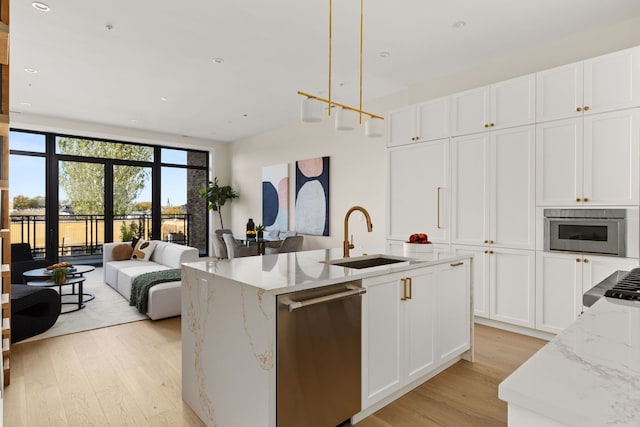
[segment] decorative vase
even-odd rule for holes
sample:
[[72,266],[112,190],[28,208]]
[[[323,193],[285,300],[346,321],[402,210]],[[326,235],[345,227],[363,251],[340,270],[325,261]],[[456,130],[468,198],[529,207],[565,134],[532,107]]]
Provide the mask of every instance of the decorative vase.
[[257,234],[257,238],[259,239],[263,239],[263,236],[264,232],[262,231],[258,231]]
[[249,218],[249,219],[246,225],[246,235],[247,239],[252,239],[256,237],[255,230],[255,224],[252,218]]

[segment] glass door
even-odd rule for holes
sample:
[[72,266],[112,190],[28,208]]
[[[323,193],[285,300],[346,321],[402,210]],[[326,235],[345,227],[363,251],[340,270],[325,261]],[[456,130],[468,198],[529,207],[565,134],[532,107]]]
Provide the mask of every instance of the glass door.
[[101,259],[102,246],[105,236],[104,222],[105,218],[105,165],[101,163],[94,163],[75,161],[58,161],[58,180],[59,184],[58,199],[58,249],[59,260],[75,263],[84,261],[89,262]]
[[152,213],[152,171],[151,167],[120,165],[114,165],[113,170],[112,209],[113,241],[131,241],[135,238],[151,239],[152,231],[151,227]]

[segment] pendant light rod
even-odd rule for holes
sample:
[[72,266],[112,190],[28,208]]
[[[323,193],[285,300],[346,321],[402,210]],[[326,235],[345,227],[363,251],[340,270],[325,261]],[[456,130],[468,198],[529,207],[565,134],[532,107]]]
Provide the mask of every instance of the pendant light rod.
[[360,109],[359,118],[359,123],[362,124],[362,94],[363,90],[362,86],[363,78],[363,0],[360,0],[360,52],[359,50],[360,56],[359,89],[359,111]]
[[357,108],[352,107],[333,101],[313,95],[300,91],[298,91],[297,94],[320,101],[325,103],[343,108],[349,110],[375,118],[384,120],[384,117],[374,114],[365,111]]
[[[328,102],[331,106],[332,84],[332,0],[329,0],[329,33],[328,66]],[[331,108],[328,108],[328,116],[331,116]]]

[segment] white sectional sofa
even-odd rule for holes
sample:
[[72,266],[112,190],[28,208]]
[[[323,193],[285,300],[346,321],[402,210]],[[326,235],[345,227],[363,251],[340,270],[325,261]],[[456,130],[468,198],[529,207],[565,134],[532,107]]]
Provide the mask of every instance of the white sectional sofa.
[[[155,271],[180,268],[182,263],[196,261],[200,258],[198,249],[192,247],[161,241],[156,241],[156,246],[148,261],[132,260],[114,261],[112,254],[113,248],[123,242],[105,243],[103,247],[103,270],[105,283],[119,292],[125,299],[129,300],[131,291],[131,285],[134,278],[141,274]],[[181,315],[181,281],[156,284],[149,291],[147,315],[154,320]]]

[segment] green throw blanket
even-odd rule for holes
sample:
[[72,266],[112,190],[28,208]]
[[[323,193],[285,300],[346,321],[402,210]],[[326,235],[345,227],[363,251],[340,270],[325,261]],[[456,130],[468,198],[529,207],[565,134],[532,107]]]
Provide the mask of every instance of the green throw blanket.
[[135,306],[142,313],[146,313],[148,309],[148,296],[150,288],[156,284],[181,280],[181,269],[169,269],[141,274],[133,280],[131,288],[131,294],[129,302],[129,306]]

